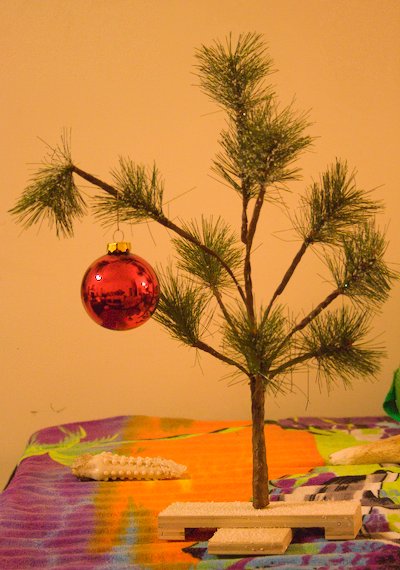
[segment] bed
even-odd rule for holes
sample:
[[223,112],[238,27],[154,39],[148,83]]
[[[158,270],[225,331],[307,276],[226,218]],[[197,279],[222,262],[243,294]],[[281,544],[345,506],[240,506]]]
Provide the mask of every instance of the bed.
[[[400,423],[389,417],[318,418],[302,417],[266,422],[271,501],[315,501],[357,499],[362,505],[363,525],[355,540],[326,541],[322,529],[295,529],[293,540],[285,554],[253,557],[214,556],[207,552],[208,531],[195,529],[187,533],[185,542],[160,540],[157,531],[157,514],[175,501],[249,501],[251,493],[251,425],[245,421],[200,421],[188,419],[139,416],[121,416],[91,421],[85,421],[49,427],[32,435],[9,483],[0,496],[0,566],[2,570],[40,568],[86,570],[156,569],[161,570],[247,570],[273,567],[281,570],[346,568],[387,570],[400,568],[400,464],[333,466],[326,463],[329,454],[342,448],[400,434]],[[187,474],[180,480],[144,481],[82,481],[73,475],[70,466],[76,457],[85,453],[97,453],[108,450],[124,455],[160,456],[188,465]]]

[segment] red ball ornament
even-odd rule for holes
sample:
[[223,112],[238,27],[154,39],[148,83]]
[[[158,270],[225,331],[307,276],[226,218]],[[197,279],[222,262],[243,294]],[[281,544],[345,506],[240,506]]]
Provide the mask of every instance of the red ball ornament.
[[129,252],[130,242],[117,242],[108,244],[107,249],[108,253],[92,263],[87,270],[83,278],[81,288],[81,296],[84,307],[91,318],[98,324],[106,328],[114,330],[128,330],[144,324],[151,316],[156,308],[159,296],[159,285],[157,277],[152,267],[143,259]]

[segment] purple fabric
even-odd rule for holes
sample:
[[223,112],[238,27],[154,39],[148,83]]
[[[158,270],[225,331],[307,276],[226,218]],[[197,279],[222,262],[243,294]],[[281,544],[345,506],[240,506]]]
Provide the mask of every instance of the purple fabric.
[[[127,569],[154,570],[248,570],[273,567],[282,570],[343,568],[391,570],[400,568],[400,469],[399,464],[354,466],[317,465],[307,473],[295,473],[271,481],[271,500],[276,501],[355,499],[361,501],[363,516],[363,526],[357,539],[344,541],[326,541],[321,529],[296,530],[293,541],[285,554],[257,557],[218,557],[207,554],[207,540],[202,538],[194,539],[186,543],[166,543],[158,540],[155,525],[157,514],[149,503],[143,505],[140,493],[127,496],[123,487],[91,481],[79,482],[70,470],[71,461],[81,453],[120,450],[129,445],[133,449],[146,449],[147,442],[178,442],[193,454],[195,438],[202,433],[203,425],[198,422],[147,418],[142,416],[121,416],[95,421],[73,423],[43,429],[32,436],[10,484],[0,496],[0,570],[26,570],[32,568],[46,568],[56,570],[123,570]],[[308,433],[323,457],[328,448],[339,448],[352,439],[354,444],[400,434],[400,425],[387,417],[373,418],[291,418],[271,423],[285,430],[300,430]],[[208,437],[218,437],[221,455],[227,446],[237,444],[234,430],[225,429],[219,424],[217,429],[208,432]],[[163,488],[162,482],[151,482],[148,488],[157,499]],[[212,477],[213,471],[210,463],[210,485],[224,484]],[[239,429],[250,430],[249,426],[243,424]],[[210,422],[203,429],[210,430]]]

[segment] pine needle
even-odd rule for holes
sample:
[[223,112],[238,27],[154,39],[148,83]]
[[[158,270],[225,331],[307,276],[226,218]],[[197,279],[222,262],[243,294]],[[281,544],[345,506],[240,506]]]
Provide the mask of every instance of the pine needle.
[[399,277],[398,272],[392,270],[384,260],[387,244],[384,233],[375,227],[375,222],[371,221],[360,226],[352,233],[342,238],[342,248],[332,256],[327,258],[327,263],[340,292],[355,303],[371,309],[376,309],[387,300],[393,281]]
[[254,33],[240,34],[235,44],[232,39],[232,34],[228,37],[225,44],[217,40],[211,47],[203,46],[196,53],[198,63],[197,72],[202,90],[212,99],[229,112],[240,115],[246,109],[255,105],[270,95],[270,90],[264,87],[262,82],[272,71],[272,60],[267,54],[261,35]]
[[[209,254],[195,243],[182,238],[174,238],[172,241],[179,256],[178,267],[192,276],[196,277],[211,290],[221,290],[228,287],[232,287],[233,282],[218,259]],[[200,225],[197,221],[192,221],[182,226],[184,230],[194,237],[196,242],[204,245],[218,254],[219,258],[234,271],[241,267],[242,257],[242,249],[238,242],[237,238],[226,223],[220,217],[215,220],[211,217],[209,220],[202,216]]]
[[139,222],[151,219],[157,220],[162,214],[163,200],[163,183],[156,165],[151,168],[135,164],[130,158],[120,158],[119,169],[114,170],[112,174],[115,181],[117,192],[116,197],[106,193],[95,197],[93,207],[95,215],[104,225],[115,225],[118,217],[121,222]]
[[160,284],[160,299],[154,317],[174,338],[187,345],[194,346],[198,343],[201,335],[202,319],[210,300],[210,295],[205,292],[203,288],[197,286],[192,282],[173,272],[171,268],[167,268],[164,272],[159,272]]
[[306,194],[301,200],[301,212],[294,221],[298,232],[307,244],[316,243],[321,243],[333,245],[338,245],[347,234],[352,231],[354,227],[364,223],[382,209],[381,202],[370,200],[370,193],[356,187],[355,172],[349,173],[347,162],[336,159],[335,163],[329,166],[321,176],[319,182],[315,182],[308,189]]
[[86,205],[82,195],[75,184],[73,176],[73,166],[67,141],[64,137],[61,145],[51,150],[51,156],[44,161],[42,166],[34,175],[31,182],[25,190],[14,207],[10,211],[26,229],[47,219],[51,228],[54,224],[57,236],[63,235],[68,236],[73,236],[73,221],[82,217],[86,212]]
[[246,366],[250,374],[266,374],[273,362],[279,361],[282,356],[283,351],[288,351],[288,346],[281,347],[281,341],[285,334],[287,323],[282,307],[277,307],[271,313],[268,318],[264,318],[263,314],[260,315],[258,326],[254,327],[246,312],[240,308],[235,312],[230,315],[233,326],[223,326],[224,339],[227,349],[232,355]]
[[[306,114],[298,116],[290,105],[279,112],[276,102],[271,99],[247,111],[238,122],[234,120],[229,124],[229,129],[222,131],[220,139],[221,152],[217,154],[213,169],[220,176],[238,192],[242,194],[244,185],[249,197],[256,197],[260,185],[271,186],[278,184],[283,184],[288,181],[298,179],[299,169],[293,166],[300,153],[308,147],[312,141],[311,137],[304,134],[304,129],[309,125]],[[266,198],[276,198],[275,192],[272,196],[268,193]]]
[[350,384],[354,379],[363,378],[374,378],[379,370],[381,357],[385,355],[382,347],[374,345],[365,341],[371,330],[371,315],[366,312],[358,312],[351,308],[344,306],[334,312],[328,312],[315,319],[303,333],[301,342],[303,352],[312,354],[318,365],[318,375],[324,378],[328,384],[340,379],[346,384]]

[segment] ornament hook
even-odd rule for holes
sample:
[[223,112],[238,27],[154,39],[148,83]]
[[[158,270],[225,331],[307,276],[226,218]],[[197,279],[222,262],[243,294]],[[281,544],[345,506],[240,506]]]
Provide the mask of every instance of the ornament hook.
[[[124,233],[118,226],[117,228],[113,234],[113,241],[116,242],[120,242],[124,241]],[[120,237],[117,237],[118,236]]]
[[[120,228],[120,206],[119,202],[120,196],[120,192],[118,188],[117,191],[115,198],[116,198],[116,225],[117,225],[116,229],[113,234],[113,241],[116,242],[120,242],[124,241],[124,233]],[[115,237],[118,233],[120,234],[120,238]]]

